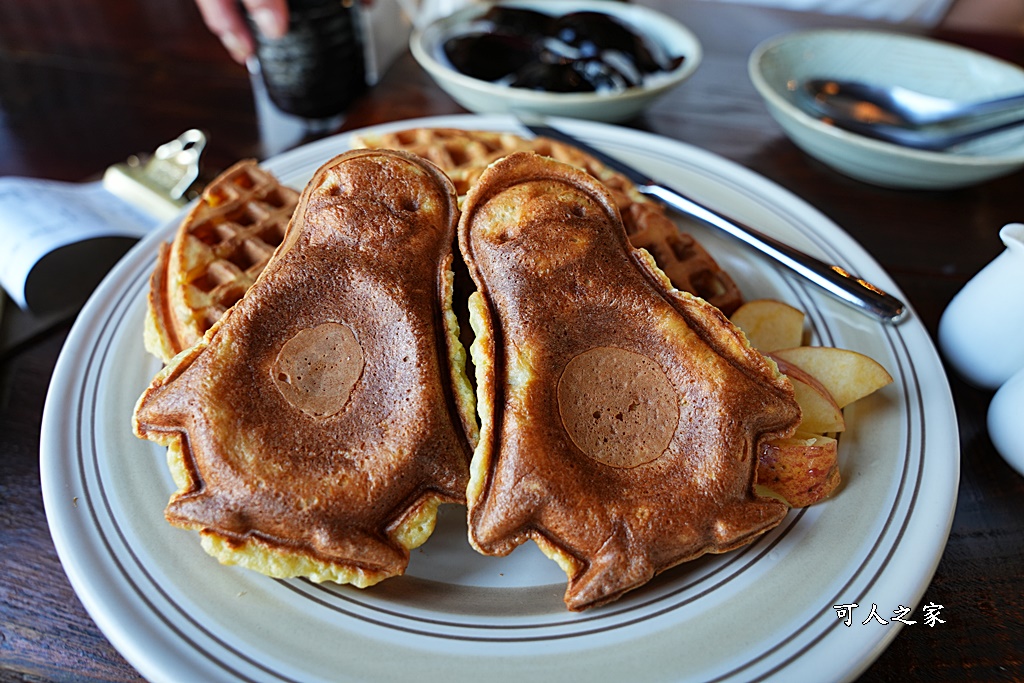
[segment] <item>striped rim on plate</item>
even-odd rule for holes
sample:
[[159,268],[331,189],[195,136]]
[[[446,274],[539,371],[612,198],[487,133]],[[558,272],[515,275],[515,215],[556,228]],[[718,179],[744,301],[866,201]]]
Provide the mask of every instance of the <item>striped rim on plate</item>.
[[[222,566],[202,552],[195,534],[166,524],[162,510],[174,489],[161,448],[133,437],[130,422],[134,403],[160,366],[141,346],[146,292],[158,242],[173,233],[173,224],[146,238],[113,270],[81,313],[58,362],[45,409],[41,446],[44,500],[55,543],[72,584],[100,628],[141,674],[154,681],[264,681],[391,680],[412,675],[424,680],[512,680],[561,674],[604,680],[846,680],[861,672],[897,633],[896,624],[846,627],[832,605],[877,603],[881,614],[921,600],[946,542],[955,501],[959,453],[955,414],[942,366],[927,333],[914,314],[898,326],[881,325],[860,315],[703,226],[685,224],[752,297],[781,298],[807,312],[813,343],[859,350],[879,360],[894,375],[894,384],[846,409],[848,429],[839,442],[844,485],[829,502],[789,513],[783,524],[745,548],[678,566],[610,605],[576,615],[562,606],[565,575],[530,543],[505,558],[480,557],[467,545],[463,510],[447,505],[429,542],[414,552],[407,574],[365,590],[298,580],[275,580],[242,569]],[[602,124],[564,120],[553,123],[705,202],[899,293],[890,278],[853,240],[814,209],[758,175],[684,143]],[[287,184],[300,188],[320,164],[349,147],[348,134],[304,146],[265,164]],[[462,116],[399,122],[377,130],[423,126],[517,130],[510,118]]]

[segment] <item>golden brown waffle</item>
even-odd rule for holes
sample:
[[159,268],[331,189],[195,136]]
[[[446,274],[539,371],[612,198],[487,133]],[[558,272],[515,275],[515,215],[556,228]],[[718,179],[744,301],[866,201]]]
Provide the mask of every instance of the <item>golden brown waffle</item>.
[[460,196],[465,195],[491,163],[514,152],[530,151],[559,160],[585,170],[608,187],[621,214],[631,245],[648,250],[676,288],[702,297],[729,315],[743,302],[742,295],[732,279],[691,235],[681,232],[661,207],[641,194],[629,179],[573,146],[543,137],[527,139],[510,133],[453,129],[415,128],[390,133],[365,135],[355,138],[353,146],[400,149],[414,153],[435,163],[451,177]]
[[476,340],[471,348],[477,379],[480,433],[467,490],[469,539],[478,552],[504,556],[530,538],[568,574],[565,602],[572,611],[604,604],[642,585],[661,571],[708,553],[720,553],[740,547],[777,525],[786,515],[787,505],[753,492],[757,455],[768,440],[791,436],[802,416],[791,385],[774,364],[749,345],[741,332],[705,300],[679,292],[658,271],[651,256],[630,246],[612,197],[602,183],[580,169],[535,154],[516,153],[490,166],[464,199],[459,227],[459,247],[478,290],[468,299]]
[[420,158],[397,151],[353,150],[334,158],[317,170],[303,192],[284,240],[252,288],[201,339],[158,374],[136,405],[135,434],[168,447],[168,463],[177,486],[164,515],[175,526],[199,531],[204,549],[223,563],[241,565],[274,577],[304,576],[316,582],[328,580],[364,587],[404,572],[411,550],[426,541],[434,528],[439,504],[464,501],[471,448],[459,423],[471,418],[454,393],[462,383],[464,351],[453,341],[457,332],[450,323],[452,248],[458,211],[454,188],[441,171]]
[[280,184],[274,176],[262,169],[252,159],[237,163],[220,175],[205,189],[199,202],[185,218],[171,243],[162,245],[151,280],[145,341],[147,350],[166,362],[178,353],[192,346],[253,284],[282,240],[298,200],[298,192]]

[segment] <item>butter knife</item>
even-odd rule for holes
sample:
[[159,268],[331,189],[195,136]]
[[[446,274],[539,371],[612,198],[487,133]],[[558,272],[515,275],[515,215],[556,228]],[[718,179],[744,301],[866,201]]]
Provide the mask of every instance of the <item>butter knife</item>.
[[727,217],[659,182],[631,166],[558,129],[532,122],[520,122],[534,134],[568,143],[592,155],[606,165],[628,177],[642,194],[655,199],[675,210],[720,230],[741,241],[811,282],[845,303],[864,313],[887,323],[898,323],[906,314],[906,307],[903,302],[874,285],[850,273],[838,265],[830,265],[773,238],[748,225]]

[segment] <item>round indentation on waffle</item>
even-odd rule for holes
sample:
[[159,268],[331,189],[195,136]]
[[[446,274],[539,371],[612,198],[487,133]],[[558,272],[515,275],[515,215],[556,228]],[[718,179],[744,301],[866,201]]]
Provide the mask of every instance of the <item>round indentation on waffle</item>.
[[665,452],[679,423],[679,408],[677,395],[667,375],[657,362],[636,352],[614,347],[596,347],[577,355],[566,364],[557,385],[557,400],[561,420],[573,443],[588,456],[608,466],[619,468],[632,468],[655,460]]
[[275,385],[285,399],[294,407],[313,417],[328,417],[339,413],[346,405],[364,367],[363,351],[353,331],[346,323],[328,322],[298,332],[282,346],[271,368],[272,378]]

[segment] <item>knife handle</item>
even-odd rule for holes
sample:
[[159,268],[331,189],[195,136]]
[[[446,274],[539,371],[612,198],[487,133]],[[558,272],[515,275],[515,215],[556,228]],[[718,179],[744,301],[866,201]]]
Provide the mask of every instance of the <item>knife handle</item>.
[[770,237],[751,227],[726,218],[677,192],[658,185],[650,184],[638,187],[643,194],[654,197],[676,210],[726,232],[814,283],[842,301],[887,323],[897,323],[905,316],[907,309],[903,302],[872,284],[859,278],[836,265],[830,265]]

